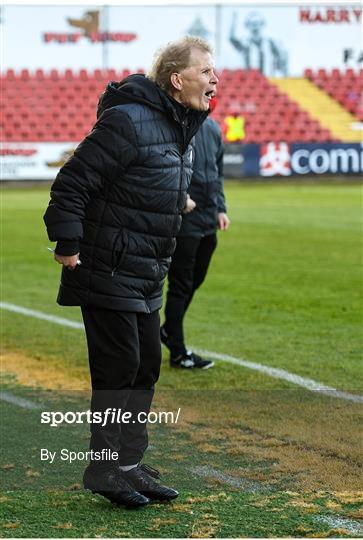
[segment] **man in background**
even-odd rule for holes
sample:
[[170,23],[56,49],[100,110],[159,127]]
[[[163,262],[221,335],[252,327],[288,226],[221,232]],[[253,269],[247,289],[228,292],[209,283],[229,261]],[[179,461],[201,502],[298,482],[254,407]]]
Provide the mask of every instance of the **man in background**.
[[[223,145],[221,131],[218,124],[211,118],[207,118],[195,137],[193,174],[189,190],[190,199],[196,203],[196,207],[189,213],[183,216],[181,229],[177,237],[177,244],[168,275],[168,283],[167,299],[165,309],[165,321],[160,330],[161,341],[166,345],[170,352],[170,366],[187,369],[207,369],[215,365],[211,360],[205,359],[187,349],[185,344],[183,324],[185,315],[195,293],[205,279],[212,255],[217,245],[217,228],[223,231],[229,229],[230,221],[226,213],[226,209],[223,185]],[[215,105],[215,97],[211,103],[211,111]]]

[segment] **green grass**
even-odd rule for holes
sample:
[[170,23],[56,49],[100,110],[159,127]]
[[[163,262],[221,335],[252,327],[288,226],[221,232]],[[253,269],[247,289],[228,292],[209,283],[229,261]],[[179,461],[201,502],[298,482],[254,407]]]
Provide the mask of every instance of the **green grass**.
[[[248,359],[284,369],[348,391],[360,391],[362,331],[362,279],[361,206],[359,185],[232,185],[227,186],[228,206],[232,224],[228,232],[219,234],[219,244],[206,281],[196,296],[186,320],[186,335],[191,345]],[[2,300],[80,321],[79,309],[75,308],[59,308],[55,303],[60,269],[46,249],[49,244],[41,219],[48,200],[48,190],[7,189],[3,193],[3,249]],[[6,312],[3,316],[4,339],[7,347],[25,350],[34,355],[63,356],[66,361],[84,363],[85,342],[78,332]],[[242,378],[247,375],[244,370],[220,366],[223,376],[209,379],[211,383],[222,387],[243,385]],[[185,381],[200,380],[185,374]],[[227,376],[226,370],[234,374],[232,378]]]
[[[334,528],[318,518],[329,516],[355,520],[357,515],[356,484],[359,456],[359,405],[321,396],[250,370],[220,362],[211,370],[201,373],[180,372],[170,369],[165,355],[155,403],[157,407],[182,408],[181,426],[152,426],[147,462],[163,469],[164,479],[182,491],[176,505],[153,505],[140,512],[127,512],[78,489],[84,463],[50,465],[39,461],[39,448],[85,450],[88,436],[86,426],[46,427],[39,424],[39,411],[27,411],[2,402],[2,463],[0,470],[3,492],[0,507],[3,517],[0,535],[7,537],[100,537],[277,536],[356,536],[347,525]],[[361,187],[357,184],[247,184],[227,183],[226,194],[232,226],[228,232],[219,234],[219,243],[205,283],[195,297],[186,320],[187,344],[288,370],[347,392],[362,392],[362,300]],[[78,308],[61,308],[55,303],[60,267],[52,260],[42,218],[49,196],[48,188],[5,188],[2,193],[2,300],[44,312],[81,321]],[[3,351],[29,356],[53,378],[58,372],[74,378],[87,376],[87,354],[83,332],[3,310],[1,324]],[[20,382],[6,375],[4,381],[5,389],[48,406],[48,410],[85,410],[88,398],[66,390],[47,392],[32,383]],[[194,473],[194,468],[208,466],[243,482],[256,482],[260,489],[255,492]]]

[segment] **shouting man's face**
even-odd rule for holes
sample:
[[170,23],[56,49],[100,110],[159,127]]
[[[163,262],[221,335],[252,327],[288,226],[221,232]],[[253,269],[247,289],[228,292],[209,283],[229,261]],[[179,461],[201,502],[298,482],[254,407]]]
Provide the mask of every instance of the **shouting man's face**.
[[216,87],[218,79],[214,72],[214,65],[210,53],[195,48],[191,50],[190,62],[190,66],[186,68],[179,73],[175,73],[171,75],[172,90],[171,95],[186,107],[200,111],[208,111],[211,98],[216,95]]

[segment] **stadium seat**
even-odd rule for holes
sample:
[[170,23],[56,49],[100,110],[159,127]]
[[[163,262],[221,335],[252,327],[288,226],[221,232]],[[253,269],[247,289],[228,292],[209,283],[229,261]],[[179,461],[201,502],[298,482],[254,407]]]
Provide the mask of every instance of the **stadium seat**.
[[15,81],[16,80],[16,76],[14,70],[12,69],[7,69],[6,73],[5,74],[5,80],[11,81]]
[[28,81],[30,77],[30,74],[28,69],[22,69],[20,73],[20,77],[21,81]]
[[38,81],[42,81],[46,78],[45,77],[43,69],[36,69],[35,74],[35,79]]
[[64,73],[64,78],[68,80],[73,80],[74,78],[73,71],[71,69],[67,68]]

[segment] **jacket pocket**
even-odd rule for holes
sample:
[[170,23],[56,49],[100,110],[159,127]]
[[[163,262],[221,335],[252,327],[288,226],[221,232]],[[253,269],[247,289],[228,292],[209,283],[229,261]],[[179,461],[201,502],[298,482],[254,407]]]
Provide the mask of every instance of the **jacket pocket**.
[[125,229],[121,229],[117,235],[113,245],[112,256],[112,276],[118,271],[125,257],[127,251],[128,245],[128,236]]

